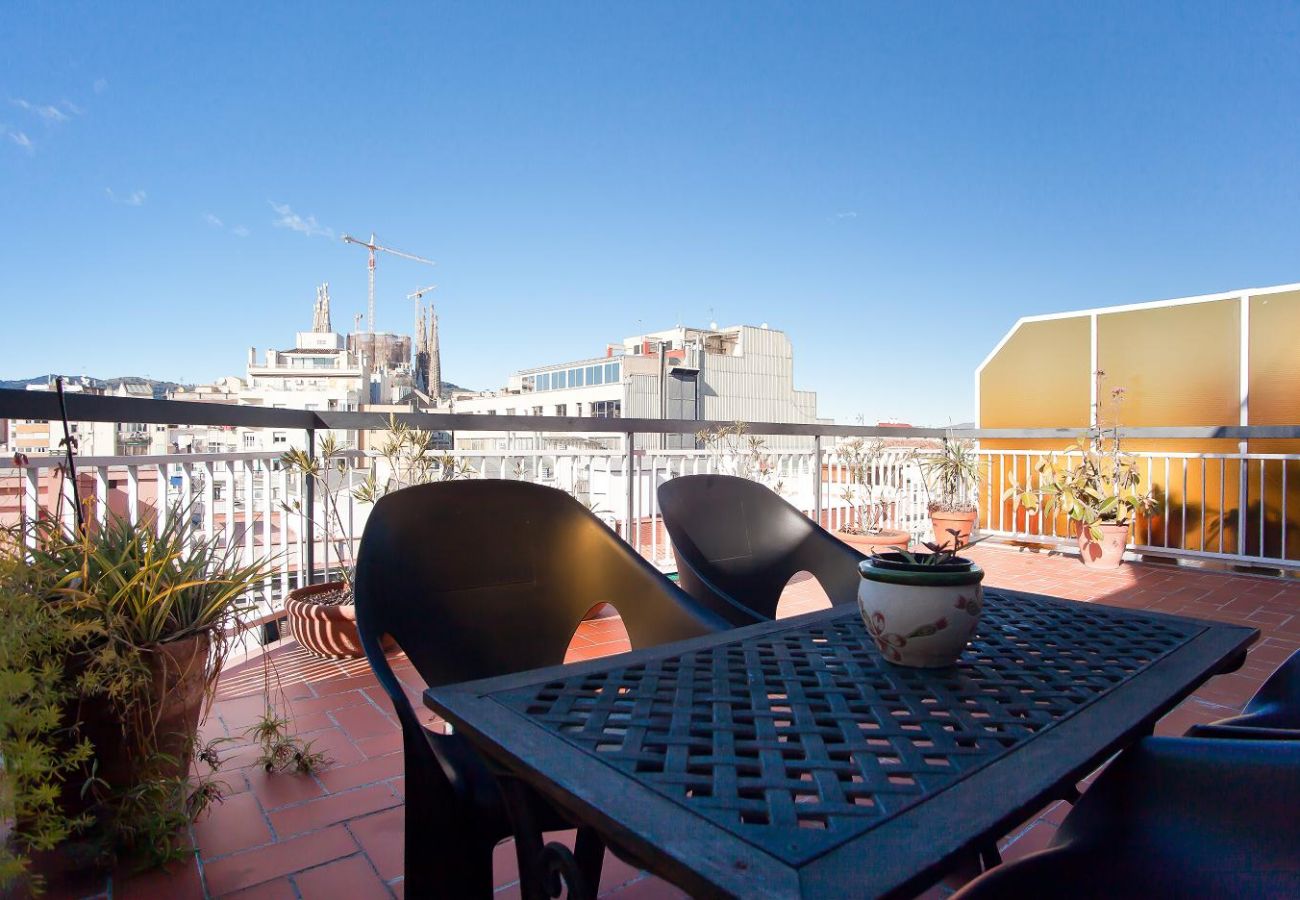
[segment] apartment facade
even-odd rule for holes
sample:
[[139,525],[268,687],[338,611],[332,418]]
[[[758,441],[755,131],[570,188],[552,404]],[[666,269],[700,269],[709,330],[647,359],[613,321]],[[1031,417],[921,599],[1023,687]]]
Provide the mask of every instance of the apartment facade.
[[[723,328],[675,328],[629,337],[606,347],[602,355],[516,371],[500,391],[455,399],[452,405],[456,413],[573,417],[674,419],[800,423],[828,422],[817,417],[816,393],[794,387],[794,353],[787,334],[765,326],[740,325]],[[527,443],[539,438],[477,432],[456,437],[457,449],[534,449]],[[589,444],[616,447],[621,437],[598,433],[571,435],[557,433],[540,437],[548,447]],[[694,434],[638,437],[639,448],[696,448]],[[808,439],[772,436],[767,445],[773,449],[806,449]]]

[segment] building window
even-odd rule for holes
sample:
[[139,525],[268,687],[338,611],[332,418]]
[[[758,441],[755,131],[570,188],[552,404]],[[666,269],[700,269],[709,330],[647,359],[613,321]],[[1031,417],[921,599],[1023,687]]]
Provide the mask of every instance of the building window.
[[600,418],[617,418],[621,417],[621,400],[614,400],[610,401],[597,401],[592,404],[592,416]]
[[273,432],[273,444],[278,445],[282,445],[287,443],[287,432]]
[[531,412],[532,416],[543,416],[543,406],[533,406]]
[[580,368],[570,369],[568,375],[568,385],[570,388],[577,387],[582,387],[584,384],[584,370]]
[[616,362],[605,364],[604,383],[614,383],[620,380],[619,370],[620,364]]
[[516,414],[516,410],[513,408],[508,408],[504,410],[504,414],[508,416],[512,416]]
[[586,371],[586,380],[588,385],[598,385],[603,383],[603,365],[594,365],[588,367]]
[[243,445],[246,450],[256,449],[256,434],[251,432],[243,434]]
[[541,391],[549,390],[550,386],[550,377],[549,373],[541,373],[536,376],[536,390]]
[[567,416],[567,404],[557,404],[555,408],[555,415],[560,416]]

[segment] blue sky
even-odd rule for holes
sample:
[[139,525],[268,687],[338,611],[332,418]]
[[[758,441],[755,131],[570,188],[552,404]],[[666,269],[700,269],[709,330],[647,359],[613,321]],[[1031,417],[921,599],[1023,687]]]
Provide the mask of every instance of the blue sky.
[[861,4],[744,3],[276,4],[233,9],[227,4],[29,4],[7,4],[0,53],[0,378],[56,371],[197,381],[242,372],[248,347],[287,346],[309,324],[316,283],[330,282],[337,328],[365,307],[365,253],[338,240],[347,231],[438,260],[437,270],[382,257],[377,277],[379,328],[409,329],[409,291],[437,282],[446,378],[466,386],[497,387],[512,369],[585,356],[630,333],[677,324],[768,322],[794,339],[797,386],[818,391],[823,415],[941,424],[971,417],[973,370],[1018,316],[1300,280],[1300,6],[1292,4],[971,3]]

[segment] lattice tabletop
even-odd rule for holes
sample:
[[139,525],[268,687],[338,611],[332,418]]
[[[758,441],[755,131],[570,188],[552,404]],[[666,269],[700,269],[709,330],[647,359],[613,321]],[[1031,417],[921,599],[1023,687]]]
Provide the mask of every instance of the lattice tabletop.
[[717,647],[495,694],[494,699],[686,807],[794,866],[867,830],[988,763],[1087,704],[1204,629],[1186,620],[1147,619],[1099,606],[1027,599],[1010,606],[990,590],[978,634],[956,667],[939,670],[906,669],[883,662],[855,609],[820,625],[772,633]]
[[497,765],[598,831],[642,865],[695,893],[743,896],[906,896],[924,888],[970,848],[994,839],[1137,737],[1210,675],[1236,667],[1259,632],[1249,628],[988,589],[979,631],[954,668],[926,670],[897,667],[882,660],[855,607],[843,607],[599,660],[430,689],[425,700]]

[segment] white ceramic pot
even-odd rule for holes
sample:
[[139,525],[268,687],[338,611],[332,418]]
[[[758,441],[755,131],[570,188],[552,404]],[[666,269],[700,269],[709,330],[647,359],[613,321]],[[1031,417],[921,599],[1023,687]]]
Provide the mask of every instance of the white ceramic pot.
[[859,586],[858,605],[865,625],[884,659],[897,665],[929,668],[953,665],[975,632],[983,605],[982,580],[985,572],[968,559],[949,565],[933,567],[907,564],[898,554],[885,554],[864,561],[858,565],[863,578]]

